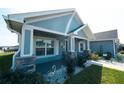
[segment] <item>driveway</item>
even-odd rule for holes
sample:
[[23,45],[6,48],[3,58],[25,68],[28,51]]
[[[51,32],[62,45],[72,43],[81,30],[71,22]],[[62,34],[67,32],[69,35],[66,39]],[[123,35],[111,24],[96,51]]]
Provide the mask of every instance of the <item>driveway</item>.
[[118,70],[123,71],[124,71],[124,63],[114,62],[102,60],[98,60],[100,61],[87,61],[87,64],[93,64],[106,67]]

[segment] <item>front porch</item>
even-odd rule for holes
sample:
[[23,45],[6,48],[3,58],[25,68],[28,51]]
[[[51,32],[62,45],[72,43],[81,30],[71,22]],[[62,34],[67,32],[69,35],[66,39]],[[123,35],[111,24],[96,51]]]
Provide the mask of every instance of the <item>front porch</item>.
[[[66,36],[53,33],[41,31],[41,30],[32,29],[30,30],[24,30],[22,34],[22,39],[20,41],[22,42],[20,43],[21,47],[20,50],[17,56],[13,56],[16,58],[14,58],[13,67],[15,68],[20,66],[16,66],[19,65],[23,63],[29,63],[27,61],[30,59],[34,58],[31,64],[39,64],[49,62],[60,62],[62,60],[62,56],[63,52],[83,52],[83,50],[85,50],[89,49],[89,43],[87,39],[76,36]],[[30,65],[30,61],[29,64],[25,64],[28,65]]]

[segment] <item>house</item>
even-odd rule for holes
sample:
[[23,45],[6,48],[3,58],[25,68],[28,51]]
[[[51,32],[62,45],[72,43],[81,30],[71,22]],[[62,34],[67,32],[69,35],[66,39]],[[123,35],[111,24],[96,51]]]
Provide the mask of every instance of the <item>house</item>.
[[[49,62],[56,60],[61,60],[63,51],[76,52],[82,52],[85,50],[92,50],[92,47],[95,47],[94,43],[100,43],[97,41],[97,37],[96,35],[96,40],[94,35],[87,24],[84,24],[80,17],[76,11],[75,9],[61,9],[59,10],[55,10],[38,12],[34,12],[15,14],[10,14],[7,16],[3,16],[7,24],[8,29],[12,32],[17,33],[19,37],[19,49],[17,53],[13,56],[13,60],[12,69],[16,69],[16,68],[19,63],[17,62],[27,63],[32,61],[33,63],[33,60],[35,64]],[[108,42],[106,39],[104,42]],[[33,59],[35,56],[35,62]],[[20,60],[21,58],[21,61],[17,61]],[[102,39],[101,42],[103,42]],[[91,43],[91,47],[90,46]]]
[[98,52],[101,53],[99,52],[105,53],[110,52],[111,53],[113,57],[115,57],[118,51],[119,47],[119,41],[118,36],[117,29],[113,29],[115,30],[106,31],[97,33],[94,34],[95,38],[95,39],[90,41],[90,48],[92,52]]
[[14,52],[18,51],[18,47],[20,46],[17,45],[15,46],[4,46],[0,47],[3,49],[0,50],[3,50],[5,52]]

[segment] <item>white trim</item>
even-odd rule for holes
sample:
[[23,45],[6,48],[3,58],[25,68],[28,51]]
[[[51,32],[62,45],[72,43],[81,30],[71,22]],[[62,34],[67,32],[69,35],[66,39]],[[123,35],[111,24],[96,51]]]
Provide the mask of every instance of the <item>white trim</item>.
[[106,41],[113,40],[117,40],[114,38],[112,39],[105,39],[93,40],[89,40],[92,41]]
[[88,39],[83,37],[77,36],[73,36],[73,37],[81,39],[88,40]]
[[76,9],[72,8],[70,9],[65,9],[51,10],[46,11],[32,12],[24,13],[10,14],[9,16],[9,20],[11,20],[11,19],[17,22],[21,22],[24,23],[24,18],[34,17],[38,16],[42,16],[46,15],[59,13],[72,12]]
[[[28,27],[24,24],[22,28],[22,37],[21,50],[21,57],[26,57],[34,55],[33,54],[33,29],[32,29]],[[25,37],[25,31],[28,30],[32,33],[29,34],[31,35],[30,38],[30,53],[28,54],[24,54],[24,49],[25,45],[24,47]]]
[[59,53],[59,40],[55,39],[54,43],[55,45],[55,50],[54,48],[55,54],[56,55],[60,54]]
[[79,41],[79,52],[84,52],[82,51],[81,50],[80,44],[83,44],[83,50],[85,50],[86,49],[85,44],[85,42],[81,41]]
[[80,27],[80,28],[75,31],[74,30],[74,34],[78,34],[79,31],[83,29],[88,25],[86,24]]
[[87,50],[90,50],[90,43],[88,39],[87,42]]
[[30,44],[30,55],[33,55],[33,29],[31,29],[31,33]]
[[21,54],[20,52],[21,55],[19,56],[23,56],[24,54],[24,42],[25,38],[24,40],[25,32],[24,34],[25,28],[25,23],[22,27],[22,32],[21,45]]
[[70,47],[71,52],[75,52],[75,37],[71,37],[70,40],[71,38],[71,49]]
[[47,28],[38,27],[30,25],[27,25],[25,26],[31,29],[39,30],[40,31],[47,32],[55,34],[64,35],[65,37],[65,34],[63,33],[52,30],[46,29]]
[[[55,38],[39,37],[39,38],[35,38],[35,50],[36,50],[36,42],[39,41],[42,39],[42,40],[53,40],[54,41],[54,47],[53,47],[54,48],[54,54],[47,55],[47,53],[46,52],[47,50],[46,50],[47,49],[46,43],[45,43],[45,55],[39,56],[38,57],[48,57],[48,56],[54,56],[59,54],[59,44],[58,43],[59,43],[58,40],[56,40]],[[58,44],[58,45],[57,44]],[[36,51],[35,51],[36,52]],[[35,53],[36,54],[36,53]],[[37,56],[37,55],[36,56]]]
[[74,16],[75,16],[76,11],[74,11],[74,12],[70,18],[67,24],[65,33],[66,35],[70,27],[70,25]]
[[25,19],[26,22],[25,23],[27,24],[39,21],[46,20],[50,19],[64,16],[73,14],[71,13],[65,13],[63,14],[57,14],[46,16],[45,17],[39,16],[35,18],[34,17],[32,18],[28,18],[27,20]]

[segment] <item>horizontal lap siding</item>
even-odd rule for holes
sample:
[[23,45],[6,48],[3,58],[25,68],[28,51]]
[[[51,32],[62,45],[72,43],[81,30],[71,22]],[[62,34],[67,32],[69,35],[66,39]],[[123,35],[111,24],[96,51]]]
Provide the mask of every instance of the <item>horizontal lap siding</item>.
[[104,52],[111,52],[113,55],[114,56],[113,42],[112,40],[108,40],[106,41],[90,41],[90,48],[92,52],[100,52],[101,48],[103,51]]
[[43,20],[31,23],[29,24],[31,25],[44,28],[52,30],[59,32],[65,33],[68,22],[71,16],[71,14],[69,15],[63,16],[54,18],[46,19],[48,20]]

